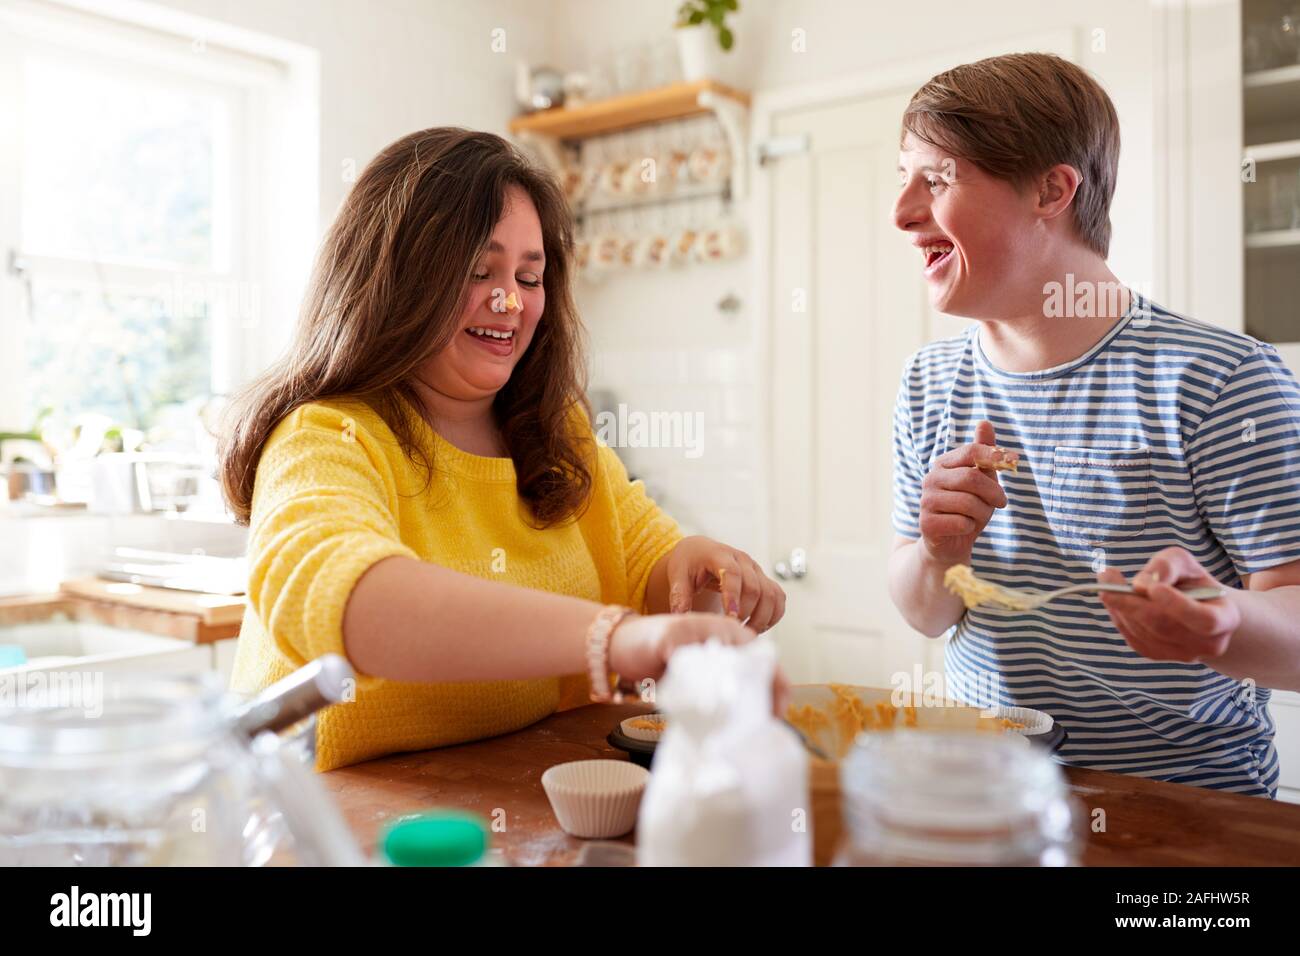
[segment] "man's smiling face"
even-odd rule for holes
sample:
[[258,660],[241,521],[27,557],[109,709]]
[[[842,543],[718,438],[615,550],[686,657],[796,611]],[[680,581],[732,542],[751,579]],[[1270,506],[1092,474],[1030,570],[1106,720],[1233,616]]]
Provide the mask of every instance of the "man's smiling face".
[[1033,213],[1035,197],[957,157],[953,157],[908,132],[899,154],[901,191],[893,210],[895,224],[909,236],[923,258],[923,269],[934,308],[947,314],[975,318],[999,318],[1005,316],[1008,305],[1020,299],[1027,265],[1034,260],[1036,226],[1041,222]]

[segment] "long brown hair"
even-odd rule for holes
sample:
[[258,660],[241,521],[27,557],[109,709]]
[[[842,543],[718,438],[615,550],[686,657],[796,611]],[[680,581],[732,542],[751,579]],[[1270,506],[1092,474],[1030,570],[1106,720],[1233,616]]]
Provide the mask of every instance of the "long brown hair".
[[571,212],[557,183],[500,136],[456,128],[432,128],[410,134],[387,147],[363,170],[324,240],[288,354],[241,393],[233,404],[221,445],[221,479],[225,495],[239,523],[249,522],[258,459],[274,426],[297,407],[325,398],[356,397],[370,405],[390,427],[404,453],[432,477],[432,449],[419,440],[421,402],[411,383],[418,366],[447,346],[456,333],[475,263],[485,251],[512,185],[524,190],[535,205],[543,232],[545,309],[529,347],[494,400],[493,413],[516,470],[518,491],[539,527],[554,525],[583,509],[591,489],[590,436],[573,427],[575,404],[591,416],[585,395],[585,335],[569,289],[573,231]]

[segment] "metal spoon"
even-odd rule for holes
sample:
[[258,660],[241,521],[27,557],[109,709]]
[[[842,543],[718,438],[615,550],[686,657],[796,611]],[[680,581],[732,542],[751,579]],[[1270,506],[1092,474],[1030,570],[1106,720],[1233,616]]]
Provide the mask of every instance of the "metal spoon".
[[[1094,582],[1075,585],[1046,592],[1012,588],[985,582],[998,590],[998,596],[979,603],[1003,606],[1008,609],[1017,611],[1034,610],[1061,597],[1077,593],[1102,592],[1143,595],[1129,585]],[[1227,589],[1217,586],[1200,586],[1189,588],[1179,588],[1180,592],[1191,599],[1201,601],[1218,599],[1227,595]]]

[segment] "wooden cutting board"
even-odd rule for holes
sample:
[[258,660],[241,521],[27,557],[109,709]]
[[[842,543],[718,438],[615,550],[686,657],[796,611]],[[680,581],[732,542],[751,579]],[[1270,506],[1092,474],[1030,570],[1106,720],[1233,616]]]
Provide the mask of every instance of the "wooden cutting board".
[[66,594],[89,599],[128,605],[145,609],[186,614],[198,617],[205,625],[213,626],[241,622],[246,602],[242,596],[235,596],[183,591],[89,578],[63,582],[61,590]]
[[238,635],[247,601],[241,596],[181,591],[91,578],[65,581],[61,586],[62,597],[94,602],[96,606],[135,610],[164,621],[169,617],[185,627],[174,634],[205,643]]

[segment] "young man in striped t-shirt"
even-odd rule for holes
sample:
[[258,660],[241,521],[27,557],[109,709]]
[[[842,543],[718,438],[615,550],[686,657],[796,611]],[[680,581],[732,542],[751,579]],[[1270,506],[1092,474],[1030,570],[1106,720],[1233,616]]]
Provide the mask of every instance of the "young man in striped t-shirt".
[[[1279,774],[1267,688],[1300,688],[1300,388],[1271,345],[1175,315],[1123,287],[1106,265],[1119,144],[1118,120],[1108,96],[1085,71],[1055,56],[1028,54],[988,59],[937,75],[916,93],[904,115],[896,222],[920,250],[934,307],[979,320],[965,335],[921,348],[903,371],[894,424],[896,541],[890,567],[890,594],[910,624],[931,637],[949,633],[946,666],[956,688],[993,688],[979,703],[1026,706],[1049,712],[1069,733],[1059,756],[1071,764],[1259,795],[1274,795]],[[1097,580],[1133,583],[1141,595],[1077,595],[1029,613],[966,607],[943,586],[944,572],[956,563],[997,584],[1047,590]],[[1224,598],[1196,603],[1175,588],[1219,583],[1229,588]],[[1019,455],[1017,471],[992,470],[997,459]]]

